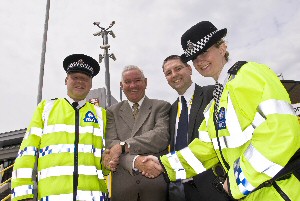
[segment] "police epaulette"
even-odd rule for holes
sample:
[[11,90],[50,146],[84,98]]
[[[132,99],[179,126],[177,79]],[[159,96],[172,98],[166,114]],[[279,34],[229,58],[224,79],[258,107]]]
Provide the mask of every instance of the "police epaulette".
[[243,65],[247,63],[247,61],[239,61],[235,63],[228,71],[229,75],[230,74],[236,75],[239,70]]
[[53,99],[49,99],[52,100],[57,100],[59,98],[51,98]]

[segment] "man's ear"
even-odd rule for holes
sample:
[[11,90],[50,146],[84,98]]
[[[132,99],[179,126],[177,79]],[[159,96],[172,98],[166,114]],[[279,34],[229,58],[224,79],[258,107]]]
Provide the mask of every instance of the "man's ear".
[[68,77],[66,77],[65,80],[65,85],[67,85],[67,81]]

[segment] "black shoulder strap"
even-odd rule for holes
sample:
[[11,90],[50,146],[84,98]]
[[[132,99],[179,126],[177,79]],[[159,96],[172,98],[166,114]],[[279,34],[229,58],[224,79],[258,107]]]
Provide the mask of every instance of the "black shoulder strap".
[[273,179],[274,180],[280,179],[283,176],[290,173],[294,173],[294,176],[296,176],[300,182],[300,149],[297,150],[297,151],[289,161],[284,168],[275,175]]
[[230,74],[236,75],[239,70],[243,65],[247,63],[247,61],[239,61],[235,63],[228,71],[229,75]]

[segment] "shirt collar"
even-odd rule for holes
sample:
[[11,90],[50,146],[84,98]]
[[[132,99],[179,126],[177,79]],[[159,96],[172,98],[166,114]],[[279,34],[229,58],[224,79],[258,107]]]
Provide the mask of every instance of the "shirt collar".
[[184,96],[184,97],[188,104],[189,103],[193,100],[192,99],[194,94],[195,88],[195,83],[192,83],[188,89],[187,89],[183,95],[179,95],[179,102],[181,99],[180,97],[183,96]]
[[226,83],[228,79],[229,73],[228,75],[228,71],[232,66],[233,64],[231,60],[229,60],[224,66],[221,71],[220,75],[218,79],[218,82],[224,86],[225,86]]
[[[86,99],[84,99],[78,102],[78,103],[78,107],[76,108],[80,108],[85,105],[86,101]],[[67,95],[67,96],[64,98],[68,100],[71,105],[73,102],[77,102],[77,101],[74,100]]]
[[[137,102],[139,104],[139,108],[141,106],[145,98],[145,95],[141,100]],[[134,103],[128,100],[128,102],[131,108],[132,108]]]

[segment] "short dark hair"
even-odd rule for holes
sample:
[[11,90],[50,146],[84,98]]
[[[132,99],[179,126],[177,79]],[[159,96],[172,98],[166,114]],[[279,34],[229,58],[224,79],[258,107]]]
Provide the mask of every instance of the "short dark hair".
[[169,56],[164,59],[162,67],[162,68],[164,72],[164,67],[165,63],[171,60],[176,60],[177,59],[181,61],[185,66],[189,66],[189,65],[187,62],[183,62],[183,61],[179,55],[171,55]]

